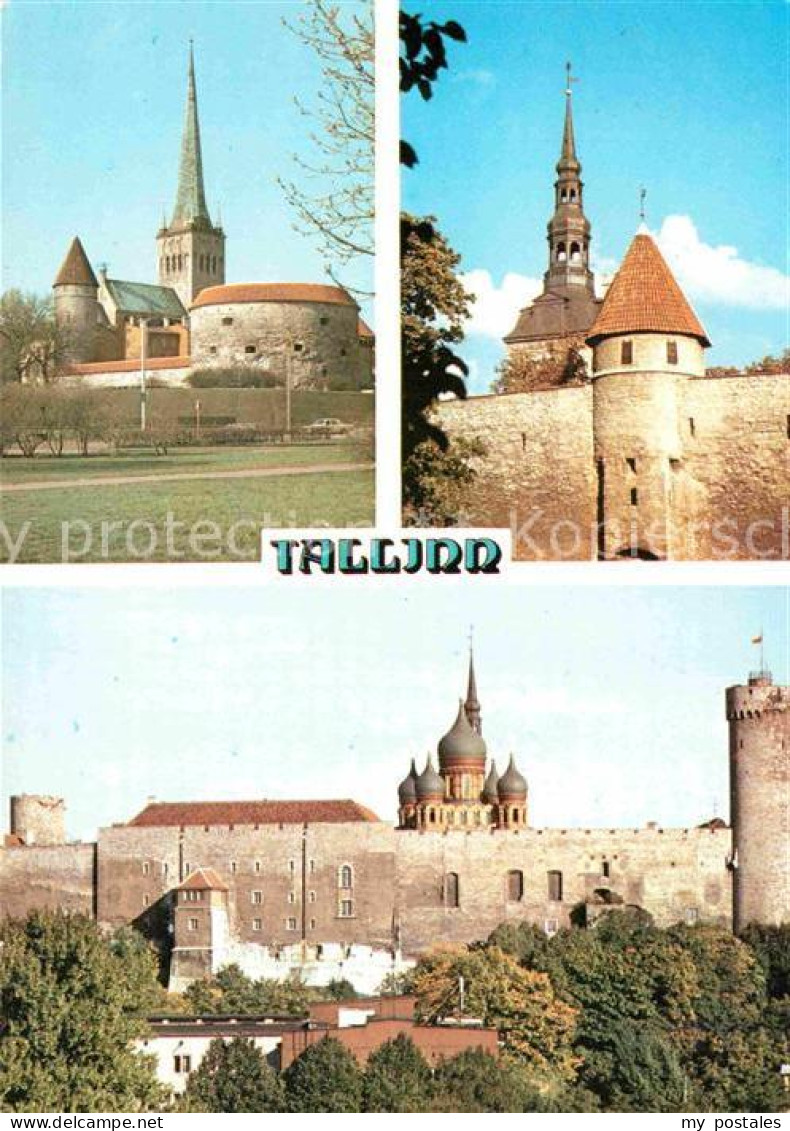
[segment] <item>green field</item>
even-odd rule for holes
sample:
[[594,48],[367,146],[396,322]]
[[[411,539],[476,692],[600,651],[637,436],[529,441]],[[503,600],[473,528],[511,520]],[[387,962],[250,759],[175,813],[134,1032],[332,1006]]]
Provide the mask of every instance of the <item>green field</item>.
[[[198,449],[158,459],[148,453],[119,457],[77,457],[3,461],[4,482],[94,478],[104,475],[140,475],[140,481],[106,485],[90,484],[0,493],[0,560],[20,562],[256,561],[260,559],[260,530],[265,527],[339,527],[373,525],[374,479],[372,469],[225,479],[209,477],[211,473],[283,466],[327,465],[349,462],[370,463],[370,451],[346,443],[305,448],[247,449]],[[186,481],[154,481],[160,473],[205,472],[207,477]]]

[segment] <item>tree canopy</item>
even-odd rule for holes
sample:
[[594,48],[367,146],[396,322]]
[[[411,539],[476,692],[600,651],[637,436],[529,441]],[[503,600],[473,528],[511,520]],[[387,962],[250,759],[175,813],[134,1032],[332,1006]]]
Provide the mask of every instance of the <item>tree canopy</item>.
[[271,1113],[285,1111],[285,1098],[282,1078],[270,1067],[261,1051],[257,1048],[252,1040],[241,1038],[225,1041],[217,1037],[211,1043],[199,1066],[191,1073],[181,1107],[190,1111],[229,1113]]

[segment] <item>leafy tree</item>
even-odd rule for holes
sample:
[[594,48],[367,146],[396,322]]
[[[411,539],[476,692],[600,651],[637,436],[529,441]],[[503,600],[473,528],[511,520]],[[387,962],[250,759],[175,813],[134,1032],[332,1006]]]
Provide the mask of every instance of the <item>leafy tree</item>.
[[776,925],[765,925],[751,924],[741,933],[741,939],[751,948],[762,967],[766,980],[766,991],[770,998],[790,997],[790,924]]
[[363,6],[350,13],[342,6],[323,0],[310,0],[293,24],[285,23],[317,57],[322,76],[322,87],[316,103],[308,108],[296,100],[303,114],[314,126],[307,134],[311,148],[310,156],[293,158],[302,176],[300,183],[280,178],[278,182],[297,218],[296,230],[316,238],[329,275],[336,281],[339,271],[360,258],[374,255],[375,182],[374,178],[375,98],[373,5]]
[[285,1111],[284,1087],[281,1079],[269,1065],[263,1054],[250,1039],[237,1038],[227,1042],[217,1037],[211,1043],[198,1068],[191,1073],[183,1100],[184,1109],[191,1111],[231,1113],[271,1113]]
[[338,1041],[333,1038],[325,1038],[308,1047],[288,1068],[284,1074],[287,1110],[291,1112],[357,1113],[361,1111],[362,1076],[353,1055]]
[[743,367],[731,366],[714,366],[706,369],[706,377],[722,377],[743,374],[752,374],[761,373],[773,375],[790,373],[790,348],[786,348],[778,355],[767,355],[760,360],[751,363]]
[[183,995],[186,1008],[197,1014],[221,1013],[228,1014],[256,1014],[269,1013],[294,1016],[307,1016],[309,1002],[317,999],[319,995],[308,987],[296,976],[281,982],[270,979],[254,980],[245,975],[237,964],[229,964],[211,978],[192,982]]
[[432,1080],[430,1068],[420,1052],[408,1036],[401,1034],[395,1038],[383,1044],[370,1055],[363,1074],[362,1092],[364,1112],[416,1112],[424,1110],[432,1094]]
[[56,323],[51,297],[43,298],[34,294],[26,294],[14,289],[6,292],[0,299],[0,383],[27,381],[49,383],[56,378],[58,368],[65,360],[74,336]]
[[497,376],[492,386],[492,393],[517,393],[549,388],[583,384],[589,380],[588,368],[582,352],[584,345],[583,337],[579,336],[569,341],[550,343],[539,358],[522,351],[517,351],[509,354],[498,367]]
[[353,999],[358,996],[353,984],[347,979],[343,978],[336,978],[331,980],[323,989],[321,993],[322,997],[328,1000],[339,1001],[345,1001]]
[[464,1013],[481,1020],[484,1025],[496,1027],[506,1050],[540,1076],[573,1079],[577,1062],[571,1048],[576,1022],[576,1011],[557,996],[548,975],[525,969],[496,947],[481,946],[473,948],[458,947],[438,949],[423,957],[414,970],[413,987],[418,999],[417,1014],[421,1021],[432,1023],[459,1012],[459,979],[463,976],[465,989]]
[[7,1111],[62,1112],[120,1112],[155,1110],[165,1099],[154,1075],[152,1058],[133,1052],[132,1042],[147,1032],[142,1014],[159,995],[156,979],[157,959],[153,951],[133,945],[125,934],[115,942],[104,938],[94,922],[83,916],[51,912],[34,912],[24,921],[7,921],[0,929],[3,960],[0,966],[0,1015],[5,1020],[0,1043],[0,1109]]
[[506,1113],[546,1110],[547,1102],[536,1088],[522,1064],[506,1056],[496,1057],[481,1049],[468,1049],[451,1059],[441,1062],[436,1070],[434,1084],[436,1094],[431,1110],[455,1112],[483,1112]]
[[[403,94],[417,88],[424,101],[432,97],[434,84],[438,79],[441,71],[447,68],[447,57],[444,38],[466,43],[466,31],[455,21],[448,21],[443,24],[432,21],[425,23],[421,15],[411,15],[402,10],[399,14],[399,35],[401,46],[399,65],[400,69],[400,89]],[[404,140],[400,142],[400,162],[412,169],[419,160],[414,148]]]

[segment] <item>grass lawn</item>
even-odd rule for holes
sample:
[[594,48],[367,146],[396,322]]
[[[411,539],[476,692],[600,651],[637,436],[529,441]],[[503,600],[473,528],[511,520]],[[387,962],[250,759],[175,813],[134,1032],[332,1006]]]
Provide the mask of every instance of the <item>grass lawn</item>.
[[13,456],[0,460],[0,481],[8,483],[36,482],[120,475],[149,476],[153,478],[167,472],[207,472],[353,462],[372,462],[371,446],[342,441],[307,445],[275,445],[256,447],[218,447],[171,449],[167,456],[156,456],[148,449],[133,450],[116,455],[99,455],[84,457],[69,453],[57,458],[41,452],[31,459]]
[[0,560],[9,561],[9,545],[20,539],[25,523],[30,523],[15,562],[260,561],[260,530],[264,527],[342,527],[372,525],[374,510],[374,472],[365,470],[253,479],[213,480],[54,489],[45,491],[10,493],[0,496]]

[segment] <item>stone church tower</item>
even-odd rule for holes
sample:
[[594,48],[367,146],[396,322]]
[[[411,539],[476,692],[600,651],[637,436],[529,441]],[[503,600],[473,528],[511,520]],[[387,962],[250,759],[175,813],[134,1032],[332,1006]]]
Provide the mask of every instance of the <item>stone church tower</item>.
[[225,236],[221,227],[212,223],[206,203],[204,184],[193,53],[190,44],[186,109],[181,147],[177,196],[171,222],[157,233],[158,279],[160,285],[174,288],[187,310],[198,293],[205,287],[221,285],[225,283]]
[[548,268],[545,273],[542,294],[520,313],[515,328],[504,340],[510,356],[525,354],[536,361],[550,356],[552,350],[579,344],[584,357],[583,339],[596,317],[600,304],[595,295],[594,279],[590,266],[591,225],[584,212],[582,168],[576,152],[572,111],[572,91],[569,65],[566,92],[565,120],[560,157],[556,169],[554,213],[548,225]]

